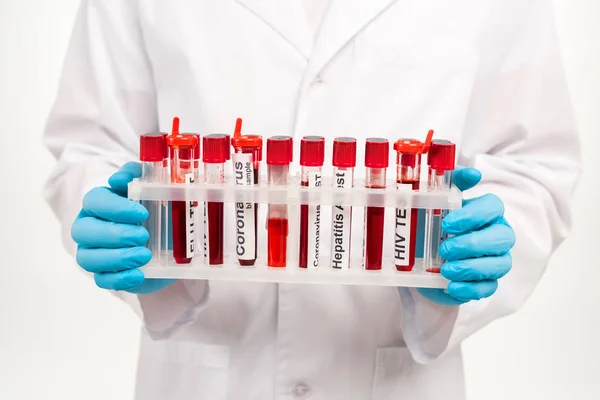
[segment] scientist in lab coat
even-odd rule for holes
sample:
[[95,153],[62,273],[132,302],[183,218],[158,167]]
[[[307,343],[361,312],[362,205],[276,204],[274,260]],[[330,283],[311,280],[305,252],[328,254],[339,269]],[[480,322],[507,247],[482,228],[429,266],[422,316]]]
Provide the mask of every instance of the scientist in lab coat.
[[[100,287],[111,290],[135,310],[143,324],[138,372],[137,399],[315,399],[338,400],[365,399],[465,399],[460,343],[494,320],[517,310],[533,291],[556,247],[566,238],[571,222],[570,199],[580,173],[579,145],[557,42],[551,2],[546,0],[291,0],[119,1],[83,0],[78,13],[57,96],[45,133],[45,143],[58,160],[44,194],[62,223],[64,243]],[[141,173],[137,161],[140,133],[168,130],[173,116],[181,116],[182,129],[202,133],[230,131],[237,116],[245,117],[247,133],[292,135],[297,143],[303,135],[324,135],[330,145],[335,136],[358,137],[360,166],[366,137],[423,137],[429,128],[457,144],[459,168],[452,179],[472,199],[464,208],[448,214],[443,229],[453,235],[440,249],[446,260],[441,273],[451,281],[447,291],[399,288],[229,283],[225,282],[148,280],[138,268],[151,259],[144,245],[148,233],[138,224],[148,216],[142,206],[126,199],[126,184]]]

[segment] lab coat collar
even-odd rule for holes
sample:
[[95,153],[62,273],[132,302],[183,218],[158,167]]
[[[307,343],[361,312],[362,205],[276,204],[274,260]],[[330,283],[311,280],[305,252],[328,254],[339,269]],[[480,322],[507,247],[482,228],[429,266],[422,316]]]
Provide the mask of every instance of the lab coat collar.
[[235,0],[241,5],[257,17],[261,19],[301,54],[307,61],[310,56],[313,45],[313,37],[306,19],[306,13],[301,0]]
[[375,19],[379,15],[389,8],[396,0],[332,0],[327,13],[324,19],[311,55],[305,80],[305,84],[311,84],[319,74],[343,47],[347,45],[355,36]]
[[397,0],[332,0],[317,37],[313,44],[313,37],[307,22],[305,10],[301,0],[235,0],[261,19],[293,46],[300,53],[308,60],[308,67],[305,79],[305,84],[310,84],[334,56],[358,33],[374,19],[392,5]]

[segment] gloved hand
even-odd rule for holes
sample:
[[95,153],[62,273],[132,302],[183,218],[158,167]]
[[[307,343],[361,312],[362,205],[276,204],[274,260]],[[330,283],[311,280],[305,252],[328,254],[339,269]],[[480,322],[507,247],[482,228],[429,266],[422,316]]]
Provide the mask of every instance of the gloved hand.
[[133,162],[126,164],[108,180],[110,187],[97,187],[89,191],[83,199],[83,207],[72,226],[71,233],[73,239],[78,245],[76,260],[83,269],[94,274],[95,283],[101,288],[113,290],[121,290],[137,294],[148,294],[162,289],[171,284],[174,280],[154,279],[145,279],[144,274],[138,268],[151,261],[152,253],[144,246],[149,238],[147,230],[139,224],[148,218],[148,211],[140,204],[127,199],[127,184],[135,178],[141,176],[141,164]]
[[[463,201],[463,208],[450,212],[442,221],[442,228],[444,232],[455,235],[443,241],[439,250],[440,256],[446,261],[441,267],[441,274],[450,281],[447,290],[422,288],[418,289],[423,296],[434,302],[444,305],[459,305],[472,300],[477,300],[491,296],[497,289],[499,279],[509,272],[513,263],[509,252],[515,243],[514,232],[503,216],[504,210],[503,202],[494,194],[487,194],[483,196]],[[475,168],[461,168],[453,172],[453,183],[462,191],[467,190],[479,183],[482,174]]]

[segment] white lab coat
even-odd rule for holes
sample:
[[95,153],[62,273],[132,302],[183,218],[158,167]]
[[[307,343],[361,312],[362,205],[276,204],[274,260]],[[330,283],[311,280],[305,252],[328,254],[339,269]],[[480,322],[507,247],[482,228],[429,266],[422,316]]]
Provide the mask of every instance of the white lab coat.
[[[548,259],[570,228],[570,199],[579,174],[579,144],[560,58],[550,1],[544,0],[334,0],[315,41],[300,0],[111,1],[83,0],[67,56],[58,95],[47,125],[44,141],[59,161],[47,184],[46,197],[62,222],[65,245],[74,252],[69,230],[86,190],[103,183],[124,162],[137,159],[140,132],[168,131],[173,116],[181,117],[182,131],[231,132],[236,117],[245,118],[245,132],[293,135],[297,144],[303,135],[324,135],[330,144],[334,136],[369,137],[423,137],[429,128],[458,144],[458,164],[474,166],[483,172],[483,181],[472,195],[491,191],[502,198],[517,237],[512,269],[492,298],[455,307],[435,306],[412,289],[178,281],[164,291],[149,295],[117,294],[135,310],[143,323],[137,391],[138,399],[342,399],[464,399],[464,386],[460,343],[473,333],[522,305],[544,272]],[[360,144],[357,159],[362,163],[364,147]],[[390,153],[391,175],[396,161]]]

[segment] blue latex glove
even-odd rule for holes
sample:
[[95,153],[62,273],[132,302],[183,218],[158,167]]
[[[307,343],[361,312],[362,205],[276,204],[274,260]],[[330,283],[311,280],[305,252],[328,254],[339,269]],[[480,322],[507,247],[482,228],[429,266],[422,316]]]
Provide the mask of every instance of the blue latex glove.
[[151,261],[152,253],[144,246],[149,238],[147,230],[139,224],[148,219],[148,211],[140,204],[127,199],[127,184],[135,178],[141,176],[141,163],[129,162],[108,179],[110,187],[97,187],[89,191],[83,199],[83,207],[72,226],[71,233],[73,239],[78,245],[76,257],[78,263],[84,270],[93,273],[97,286],[111,290],[121,290],[137,294],[148,294],[162,289],[171,284],[174,280],[154,279],[145,279],[144,274],[138,268]]
[[[450,212],[442,221],[443,231],[454,236],[443,241],[439,250],[440,256],[446,261],[441,267],[441,274],[450,281],[447,290],[419,288],[419,292],[431,301],[444,305],[459,305],[472,300],[477,300],[491,296],[497,289],[499,279],[509,272],[513,263],[509,252],[515,243],[514,232],[503,216],[504,210],[503,202],[495,195],[487,194],[483,196],[463,201],[463,208]],[[475,168],[461,168],[453,172],[453,183],[462,191],[470,189],[480,181],[481,173]]]

